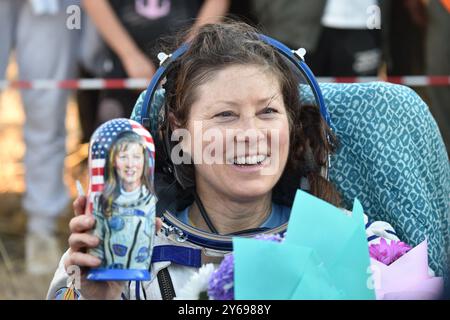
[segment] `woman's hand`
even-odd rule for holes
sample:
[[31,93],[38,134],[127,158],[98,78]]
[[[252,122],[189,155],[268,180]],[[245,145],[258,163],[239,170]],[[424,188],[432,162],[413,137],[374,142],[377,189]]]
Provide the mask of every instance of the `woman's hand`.
[[156,70],[153,64],[138,47],[116,14],[113,8],[108,0],[96,0],[98,1],[83,0],[82,5],[93,21],[100,32],[103,38],[109,46],[116,54],[120,59],[129,78],[151,78]]
[[144,78],[148,79],[152,78],[156,70],[155,66],[151,60],[139,50],[135,50],[132,54],[127,54],[121,57],[121,61],[129,78]]
[[96,236],[89,234],[94,227],[95,223],[95,218],[91,215],[85,215],[86,197],[81,195],[74,201],[73,205],[75,217],[71,219],[69,226],[70,230],[68,258],[64,262],[66,272],[70,266],[79,266],[81,269],[80,291],[83,298],[98,300],[111,300],[120,299],[125,283],[112,281],[103,282],[97,281],[90,281],[86,279],[87,272],[89,268],[94,268],[100,266],[102,260],[92,255],[86,253],[87,249],[97,247],[100,241]]
[[[73,205],[75,216],[70,222],[69,226],[71,234],[69,238],[69,247],[68,257],[64,262],[66,272],[70,266],[75,265],[81,267],[81,276],[80,291],[83,298],[98,300],[109,300],[120,299],[122,293],[124,288],[125,282],[111,281],[101,282],[103,281],[90,281],[86,279],[87,269],[98,267],[101,263],[100,259],[90,254],[86,253],[87,249],[97,247],[100,241],[96,236],[89,234],[95,225],[95,218],[91,215],[85,215],[86,200],[86,196],[80,196],[74,201]],[[160,218],[156,218],[156,232],[163,226]]]

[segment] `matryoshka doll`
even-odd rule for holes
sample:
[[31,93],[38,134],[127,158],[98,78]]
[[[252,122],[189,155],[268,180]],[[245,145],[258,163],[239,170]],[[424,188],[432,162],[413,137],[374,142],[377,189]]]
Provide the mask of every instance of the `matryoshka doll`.
[[100,245],[88,251],[102,260],[101,266],[90,270],[87,277],[90,280],[116,281],[137,280],[150,280],[150,266],[155,230],[155,210],[156,198],[153,184],[155,149],[151,134],[137,122],[127,119],[115,119],[105,123],[96,130],[91,139],[89,153],[89,169],[90,181],[86,214],[93,214],[96,220],[93,234],[100,239]]

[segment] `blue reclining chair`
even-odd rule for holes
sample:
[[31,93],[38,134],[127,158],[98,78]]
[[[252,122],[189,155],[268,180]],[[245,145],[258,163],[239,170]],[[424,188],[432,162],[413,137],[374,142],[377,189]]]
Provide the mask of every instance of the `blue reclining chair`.
[[[449,269],[448,254],[450,243],[450,169],[448,156],[436,123],[423,100],[411,89],[404,86],[378,82],[359,84],[335,84],[325,83],[320,85],[340,144],[337,152],[331,159],[330,177],[342,194],[347,208],[352,208],[353,198],[359,198],[369,219],[388,221],[395,229],[400,239],[413,246],[427,238],[429,246],[429,265],[439,276]],[[300,86],[301,101],[305,104],[314,104],[315,100],[308,86]],[[156,95],[151,110],[153,119],[157,119],[159,107],[163,104],[164,94],[160,91]],[[136,104],[131,118],[140,122],[140,110],[142,106],[144,94],[143,93]],[[152,131],[156,129],[157,121],[152,121]]]

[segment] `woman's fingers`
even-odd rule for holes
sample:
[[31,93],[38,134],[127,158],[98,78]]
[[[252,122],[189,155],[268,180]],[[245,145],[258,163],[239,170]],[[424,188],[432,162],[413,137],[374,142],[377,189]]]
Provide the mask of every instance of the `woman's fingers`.
[[156,218],[155,225],[155,229],[156,233],[158,233],[162,227],[162,222],[161,218]]
[[78,196],[73,203],[73,207],[75,216],[83,215],[85,211],[86,201],[86,196]]
[[95,219],[93,216],[89,215],[82,215],[72,218],[69,224],[69,228],[71,233],[82,233],[90,230],[94,227],[95,223]]
[[89,254],[78,252],[72,252],[68,257],[65,262],[65,266],[66,270],[67,270],[69,266],[74,266],[94,268],[100,266],[102,261],[98,258]]
[[97,247],[100,241],[96,236],[85,233],[72,233],[69,238],[68,242],[71,249],[75,252],[80,251],[80,249],[85,248],[93,248]]

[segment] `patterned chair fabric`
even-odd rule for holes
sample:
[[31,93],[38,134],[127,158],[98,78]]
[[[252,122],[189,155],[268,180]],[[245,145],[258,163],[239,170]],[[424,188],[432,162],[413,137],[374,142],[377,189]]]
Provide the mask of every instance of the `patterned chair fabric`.
[[[370,219],[388,221],[395,229],[399,238],[411,245],[417,245],[427,237],[429,246],[429,265],[439,276],[449,269],[448,256],[450,244],[450,167],[447,152],[435,121],[423,100],[409,87],[380,82],[358,84],[335,84],[325,83],[320,85],[339,140],[339,147],[331,162],[330,177],[343,195],[345,206],[351,208],[354,198],[358,198]],[[156,120],[164,100],[163,91],[157,91],[151,108],[152,118]],[[309,86],[300,85],[300,93],[303,104],[314,104],[315,100]],[[131,118],[139,122],[145,91],[138,100]],[[152,121],[152,134],[156,131],[157,121]]]

